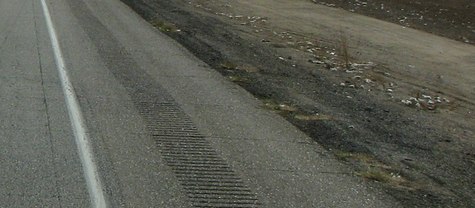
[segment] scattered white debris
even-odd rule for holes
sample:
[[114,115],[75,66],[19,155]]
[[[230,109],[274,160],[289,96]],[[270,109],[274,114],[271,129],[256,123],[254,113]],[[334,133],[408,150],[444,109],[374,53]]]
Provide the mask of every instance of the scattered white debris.
[[393,91],[393,89],[388,89],[385,91],[392,93]]
[[405,99],[401,100],[402,103],[408,106],[414,106],[419,108],[423,107],[428,109],[430,110],[434,110],[437,104],[438,105],[443,104],[443,102],[444,102],[448,103],[446,98],[442,98],[439,96],[435,96],[433,100],[432,96],[426,95],[421,95],[421,97],[420,98],[410,97],[409,99]]
[[407,19],[407,17],[403,16],[405,17],[402,17],[399,21],[400,23],[404,23]]
[[374,82],[370,79],[366,78],[364,81],[369,84],[369,83],[373,83]]
[[398,173],[391,172],[391,174],[390,172],[391,177],[396,178],[401,178],[401,175]]
[[432,97],[428,95],[423,95],[425,94],[421,95],[422,97],[422,98],[426,99],[430,99],[431,101]]
[[400,101],[406,105],[410,105],[413,103],[409,100],[402,100]]
[[441,97],[440,96],[436,96],[438,97],[435,97],[435,101],[438,103],[442,103]]
[[368,62],[366,63],[352,63],[351,66],[355,68],[361,68],[361,67],[365,69],[368,69],[377,65],[372,62]]
[[309,62],[316,64],[324,64],[324,62],[323,61],[315,60],[309,60]]
[[419,100],[418,99],[414,97],[410,97],[410,98],[405,100],[401,100],[401,102],[409,106],[412,105],[414,105],[419,104]]

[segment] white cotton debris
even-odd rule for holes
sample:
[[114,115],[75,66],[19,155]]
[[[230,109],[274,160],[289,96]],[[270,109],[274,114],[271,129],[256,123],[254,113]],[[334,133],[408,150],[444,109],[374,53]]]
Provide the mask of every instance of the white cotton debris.
[[422,98],[427,99],[432,99],[432,97],[428,95],[422,95]]
[[437,105],[439,105],[450,102],[448,100],[448,99],[440,97],[441,96],[434,96],[426,95],[422,94],[421,97],[415,98],[417,97],[409,97],[411,98],[401,100],[401,102],[407,106],[414,106],[419,108],[423,107],[428,109],[430,110],[434,110]]

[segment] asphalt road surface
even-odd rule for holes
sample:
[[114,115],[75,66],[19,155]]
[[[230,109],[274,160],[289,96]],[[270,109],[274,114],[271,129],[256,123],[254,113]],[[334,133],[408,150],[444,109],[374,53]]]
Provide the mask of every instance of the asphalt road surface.
[[242,89],[222,77],[169,38],[159,32],[117,0],[0,0],[0,207],[378,207],[398,207],[393,199],[350,175],[350,171],[309,138],[277,115],[262,108],[262,104]]

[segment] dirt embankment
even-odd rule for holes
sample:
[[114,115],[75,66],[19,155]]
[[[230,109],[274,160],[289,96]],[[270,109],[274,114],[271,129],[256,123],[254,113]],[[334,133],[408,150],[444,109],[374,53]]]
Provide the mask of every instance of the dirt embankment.
[[475,44],[475,2],[471,0],[453,0],[449,1],[441,0],[312,0],[313,2],[332,7],[336,7],[360,14],[366,15],[416,29],[420,29],[429,32],[456,40],[471,44]]
[[276,111],[332,152],[343,161],[354,167],[356,176],[367,178],[368,182],[381,188],[409,207],[475,207],[475,141],[474,136],[475,74],[475,48],[471,45],[450,40],[429,34],[317,4],[304,0],[245,0],[232,2],[223,0],[122,0],[155,26],[181,43],[200,58],[263,101],[263,107]]

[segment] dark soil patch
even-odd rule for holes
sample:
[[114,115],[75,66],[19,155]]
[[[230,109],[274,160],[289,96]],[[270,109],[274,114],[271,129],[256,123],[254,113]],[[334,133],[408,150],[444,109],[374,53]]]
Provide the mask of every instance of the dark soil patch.
[[456,40],[472,44],[475,44],[475,2],[471,0],[453,0],[449,1],[439,0],[312,0],[313,2],[336,7],[342,8],[346,10],[365,15],[388,21],[409,27],[422,30]]

